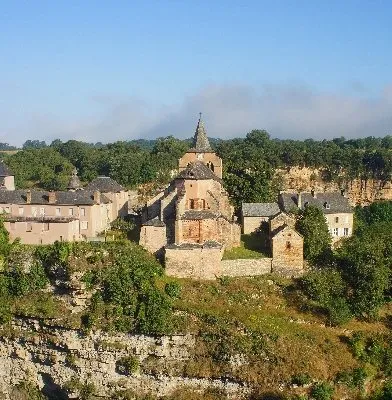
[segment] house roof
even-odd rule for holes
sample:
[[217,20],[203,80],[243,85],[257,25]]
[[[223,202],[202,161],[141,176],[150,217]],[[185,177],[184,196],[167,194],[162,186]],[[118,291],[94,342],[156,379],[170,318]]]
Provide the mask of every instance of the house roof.
[[203,162],[199,161],[194,161],[196,162],[191,163],[188,167],[179,173],[176,179],[203,180],[208,180],[212,179],[221,182],[221,179],[216,176]]
[[98,176],[85,187],[86,190],[94,191],[98,190],[102,193],[109,193],[109,192],[113,193],[118,192],[125,191],[125,188],[121,185],[111,178],[106,176]]
[[285,233],[289,231],[295,236],[302,238],[303,236],[297,231],[293,228],[285,224],[283,225],[277,229],[275,231],[272,237],[272,241]]
[[213,152],[212,148],[211,147],[206,133],[205,130],[203,122],[201,118],[201,113],[200,115],[193,140],[193,144],[191,149],[188,150],[188,152]]
[[79,218],[73,217],[65,217],[47,216],[31,217],[23,216],[19,216],[5,215],[2,217],[5,221],[10,222],[27,222],[48,223],[69,223],[78,219]]
[[280,209],[278,203],[242,203],[242,215],[245,217],[254,217],[261,216],[270,217],[274,216],[280,212]]
[[186,211],[182,214],[181,219],[186,220],[195,220],[210,219],[214,219],[220,216],[220,214],[207,210],[189,210],[187,211]]
[[[314,195],[303,192],[301,195],[301,210],[307,205],[311,205],[317,207],[322,210],[324,214],[347,213],[353,213],[352,209],[347,198],[336,192],[315,193]],[[281,193],[279,197],[281,207],[286,212],[290,212],[298,208],[298,193]]]
[[14,176],[13,172],[8,168],[2,160],[0,160],[0,177],[13,176]]
[[160,227],[164,227],[166,226],[164,222],[163,222],[157,217],[152,219],[151,219],[141,224],[144,226],[151,226]]
[[[49,203],[49,193],[51,192],[31,190],[31,201],[29,204],[45,205],[49,204],[66,205],[93,205],[98,203],[94,199],[94,191],[82,190],[73,192],[69,191],[61,191],[53,192],[55,196],[55,200],[53,203]],[[13,191],[0,191],[0,204],[27,204],[27,190],[15,190]],[[100,202],[105,204],[110,203],[110,200],[102,193],[100,197]]]

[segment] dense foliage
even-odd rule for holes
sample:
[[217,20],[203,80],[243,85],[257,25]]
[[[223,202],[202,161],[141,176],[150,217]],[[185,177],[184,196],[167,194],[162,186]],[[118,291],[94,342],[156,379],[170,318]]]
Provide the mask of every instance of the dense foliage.
[[[324,180],[348,180],[359,177],[363,179],[374,178],[385,181],[391,178],[392,170],[392,136],[346,140],[342,138],[319,141],[308,139],[303,141],[271,139],[265,130],[253,130],[244,137],[228,140],[209,139],[212,145],[223,160],[225,185],[235,204],[239,206],[241,202],[253,202],[274,200],[281,183],[275,173],[275,169],[296,166],[304,166],[322,169]],[[182,140],[170,136],[154,140],[138,140],[117,142],[105,145],[101,143],[92,144],[71,140],[63,143],[59,138],[48,145],[37,140],[27,140],[23,146],[23,150],[15,154],[4,154],[5,162],[15,171],[18,187],[36,186],[46,189],[64,189],[72,169],[72,165],[77,168],[82,181],[88,182],[98,175],[109,175],[127,187],[134,187],[151,181],[166,182],[172,177],[171,173],[177,166],[178,160],[190,146],[190,139]]]

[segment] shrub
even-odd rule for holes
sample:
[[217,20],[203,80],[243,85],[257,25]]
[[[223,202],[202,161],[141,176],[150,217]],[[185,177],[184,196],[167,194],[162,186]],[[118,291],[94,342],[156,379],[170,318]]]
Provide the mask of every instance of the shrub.
[[312,388],[311,393],[311,397],[315,400],[328,400],[332,399],[332,396],[334,391],[333,387],[329,384],[325,382],[320,382],[322,383],[318,383]]
[[301,386],[311,383],[311,377],[306,373],[302,374],[298,374],[293,376],[291,380],[291,383],[296,385]]
[[356,368],[352,370],[350,370],[342,371],[337,374],[335,381],[338,382],[343,383],[350,387],[351,388],[359,388],[357,389],[363,388],[365,381],[367,377],[367,374],[364,368]]
[[140,366],[139,361],[136,357],[130,356],[126,357],[124,357],[116,361],[116,371],[120,374],[127,375],[131,375],[137,372],[138,372]]
[[169,297],[173,298],[177,298],[180,296],[181,292],[181,286],[179,283],[175,282],[170,282],[165,285],[165,292]]

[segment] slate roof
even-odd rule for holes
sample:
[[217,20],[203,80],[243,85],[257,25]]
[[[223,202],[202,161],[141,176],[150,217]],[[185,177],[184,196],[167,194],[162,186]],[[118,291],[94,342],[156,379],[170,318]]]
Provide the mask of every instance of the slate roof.
[[44,223],[42,222],[53,223],[68,223],[72,221],[79,219],[75,217],[66,217],[44,216],[31,217],[23,216],[19,216],[5,215],[1,217],[6,221],[11,222],[39,222]]
[[[49,192],[41,191],[31,190],[31,204],[44,205],[50,204],[65,205],[92,205],[97,204],[94,200],[94,191],[82,190],[73,192],[67,191],[60,191],[54,192],[56,199],[54,203],[49,203]],[[27,204],[27,190],[15,190],[13,191],[0,191],[0,204]],[[105,204],[110,203],[110,200],[102,193],[100,197],[100,202]]]
[[280,209],[278,203],[242,203],[242,215],[245,217],[254,217],[258,216],[263,217],[271,217],[277,215],[280,211]]
[[210,240],[203,243],[186,243],[176,244],[174,243],[166,245],[165,247],[171,249],[183,249],[204,248],[222,248],[222,244],[216,241]]
[[183,179],[198,180],[206,180],[213,179],[222,182],[221,179],[216,176],[202,161],[196,161],[192,163],[185,169],[178,174],[177,178]]
[[0,177],[10,176],[14,176],[13,172],[8,168],[2,160],[0,160]]
[[182,214],[181,219],[188,220],[196,220],[209,219],[213,219],[217,218],[221,214],[206,210],[189,210],[187,211],[186,211]]
[[[343,196],[339,193],[333,192],[319,193],[315,193],[315,197],[311,193],[307,193],[303,192],[305,193],[301,193],[301,209],[305,209],[304,208],[306,204],[318,207],[322,210],[324,214],[347,213],[353,213],[352,209],[347,198]],[[281,193],[279,197],[280,201],[280,205],[285,212],[290,212],[294,209],[298,208],[298,193]],[[326,207],[327,204],[329,208]]]
[[106,193],[110,192],[114,193],[122,191],[125,191],[125,188],[121,185],[111,178],[106,176],[98,176],[85,187],[85,189],[93,191],[99,190],[102,193]]
[[286,224],[284,224],[275,230],[272,236],[272,238],[273,240],[279,237],[281,233],[288,230],[292,232],[298,237],[304,238],[303,237],[296,229],[295,229],[291,227]]
[[193,144],[191,149],[188,150],[188,152],[213,152],[213,151],[210,145],[204,126],[203,122],[201,119],[201,115],[198,121],[198,122],[193,140]]
[[144,226],[149,226],[164,227],[165,225],[165,223],[161,221],[158,217],[151,219],[141,224]]

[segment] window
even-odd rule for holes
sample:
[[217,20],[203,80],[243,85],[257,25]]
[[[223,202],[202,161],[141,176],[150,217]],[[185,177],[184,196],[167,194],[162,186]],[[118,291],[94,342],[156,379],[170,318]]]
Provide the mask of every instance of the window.
[[45,215],[45,209],[46,208],[42,207],[40,209],[40,215],[43,216]]
[[68,214],[69,216],[73,216],[73,208],[69,208]]
[[286,248],[287,250],[291,249],[291,243],[292,242],[288,241],[286,243]]
[[194,199],[190,199],[189,202],[189,207],[190,209],[194,209],[195,207],[195,201]]
[[59,242],[63,242],[63,236],[60,236],[59,240],[61,241]]
[[339,217],[335,217],[335,223],[339,223]]
[[43,230],[45,231],[49,231],[49,223],[44,223],[43,226]]
[[88,229],[88,222],[86,221],[81,221],[81,230],[85,230]]
[[20,216],[24,214],[24,208],[23,207],[19,207],[18,212]]
[[36,207],[32,207],[31,209],[31,213],[33,217],[36,217],[37,215],[37,208]]
[[61,216],[61,209],[60,208],[56,208],[55,211],[55,215],[57,216]]
[[80,211],[80,216],[85,216],[86,214],[86,209],[85,208],[81,208]]
[[31,232],[32,230],[32,224],[31,222],[27,222],[26,225],[26,232]]
[[324,205],[325,209],[330,209],[330,204],[327,202],[325,202]]
[[344,228],[343,231],[344,236],[348,236],[349,234],[349,228]]
[[338,236],[338,232],[339,232],[338,228],[334,228],[333,231],[333,236]]

